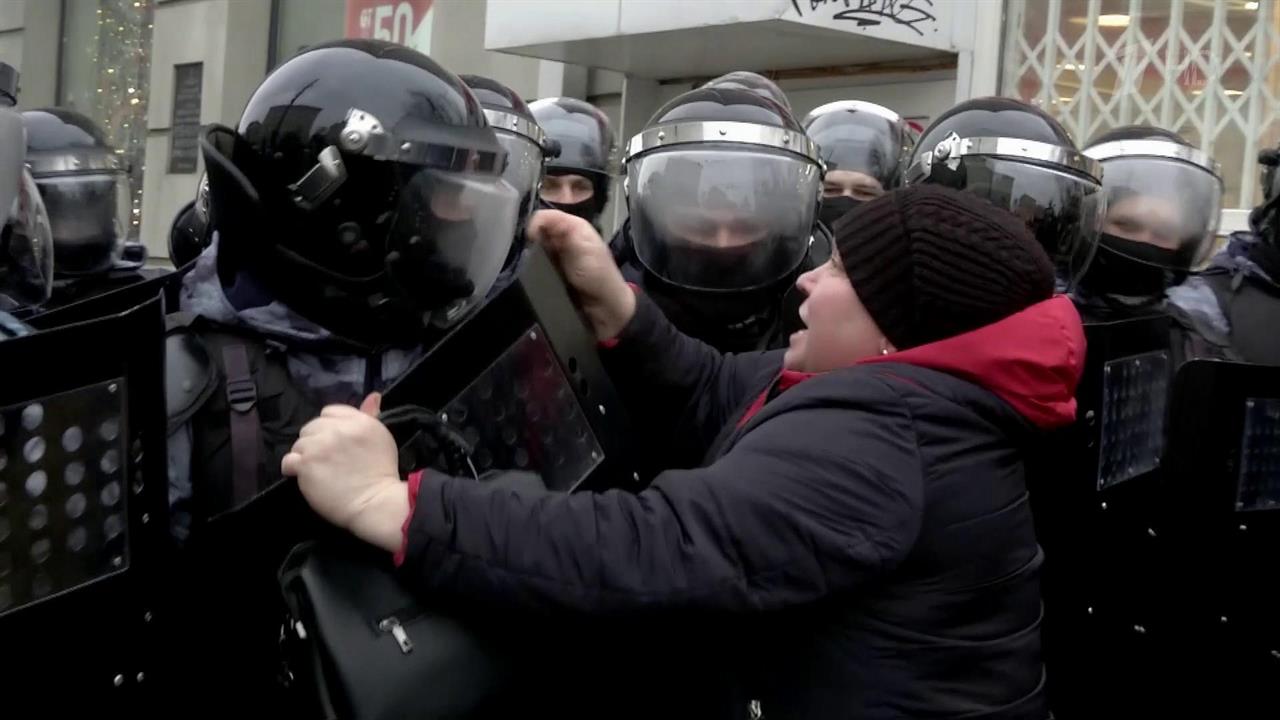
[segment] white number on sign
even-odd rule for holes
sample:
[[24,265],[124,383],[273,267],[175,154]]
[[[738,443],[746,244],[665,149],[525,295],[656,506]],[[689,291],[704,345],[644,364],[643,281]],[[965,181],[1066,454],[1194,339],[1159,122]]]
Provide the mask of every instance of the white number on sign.
[[[378,5],[374,10],[374,38],[406,45],[414,32],[414,14],[412,6],[407,2],[401,2],[396,5],[388,4]],[[389,28],[386,21],[390,21]]]

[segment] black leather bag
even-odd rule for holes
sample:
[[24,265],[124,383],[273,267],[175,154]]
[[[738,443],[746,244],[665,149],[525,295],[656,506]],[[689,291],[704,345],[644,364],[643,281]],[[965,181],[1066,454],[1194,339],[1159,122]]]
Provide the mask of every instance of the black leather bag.
[[492,635],[487,637],[457,608],[430,608],[399,583],[387,554],[347,538],[328,538],[296,546],[282,566],[279,579],[290,615],[283,632],[292,684],[301,700],[314,701],[317,717],[368,720],[411,718],[419,720],[481,717],[499,700],[508,675],[508,659]]

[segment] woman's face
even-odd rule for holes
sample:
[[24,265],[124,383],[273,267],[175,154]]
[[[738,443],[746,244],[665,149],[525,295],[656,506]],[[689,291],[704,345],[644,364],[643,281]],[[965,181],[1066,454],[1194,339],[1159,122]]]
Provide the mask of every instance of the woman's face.
[[807,296],[799,309],[799,315],[806,328],[792,335],[784,357],[784,367],[789,370],[814,373],[845,367],[861,359],[895,350],[862,304],[844,271],[837,254],[833,252],[832,261],[800,275],[796,286]]

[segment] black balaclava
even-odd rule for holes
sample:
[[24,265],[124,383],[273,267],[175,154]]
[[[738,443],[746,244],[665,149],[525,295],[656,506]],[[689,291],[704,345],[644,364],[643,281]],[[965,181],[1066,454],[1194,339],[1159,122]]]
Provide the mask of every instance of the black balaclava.
[[548,176],[580,175],[591,180],[593,187],[593,193],[591,197],[577,203],[559,203],[543,199],[542,203],[550,208],[562,211],[586,220],[599,230],[600,226],[599,221],[608,200],[609,192],[608,179],[596,173],[568,169],[550,168],[547,172]]
[[829,228],[839,219],[855,208],[865,203],[865,200],[844,195],[834,197],[824,198],[819,213],[819,217],[822,223]]

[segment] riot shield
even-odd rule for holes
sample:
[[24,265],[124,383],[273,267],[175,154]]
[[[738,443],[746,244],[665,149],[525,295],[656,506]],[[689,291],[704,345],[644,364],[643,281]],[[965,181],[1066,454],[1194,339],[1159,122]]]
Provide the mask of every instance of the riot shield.
[[184,268],[177,271],[151,272],[143,279],[121,285],[94,295],[55,307],[41,307],[28,314],[26,322],[36,329],[47,329],[122,313],[149,301],[158,295],[162,295],[166,312],[177,307],[177,295],[183,275],[190,268]]
[[[298,701],[352,717],[510,717],[518,714],[557,715],[552,709],[579,702],[583,692],[563,693],[563,671],[593,653],[583,649],[590,632],[565,618],[539,617],[537,621],[450,604],[442,598],[418,598],[399,586],[385,562],[362,560],[359,550],[331,540],[297,548],[281,570],[281,584],[292,616],[286,627],[291,674],[301,692]],[[456,460],[440,461],[439,469],[458,475],[473,474],[478,481],[533,481],[557,492],[640,485],[627,444],[626,414],[596,352],[596,341],[576,311],[559,276],[540,247],[530,248],[518,278],[463,324],[432,345],[426,356],[383,396],[383,417],[410,406],[431,410],[434,423],[466,446],[468,471],[458,472]],[[573,671],[576,684],[592,686],[581,667]],[[415,442],[391,427],[403,449]],[[364,632],[369,627],[383,628],[377,635]]]
[[157,620],[152,603],[168,545],[165,419],[163,388],[163,313],[158,296],[124,313],[1,341],[0,360],[6,379],[0,386],[0,673],[6,713],[57,716],[76,708],[136,709],[145,706],[160,666],[155,652]]
[[478,475],[494,470],[528,471],[539,475],[550,490],[603,490],[621,477],[640,484],[629,456],[626,412],[596,352],[596,341],[576,311],[554,267],[540,248],[530,248],[518,279],[429,351],[425,358],[385,394],[383,409],[408,404],[439,410],[442,419],[458,429],[473,448],[472,457]]
[[1197,359],[1182,366],[1174,379],[1169,431],[1170,453],[1167,474],[1172,496],[1170,514],[1178,561],[1163,585],[1178,588],[1174,610],[1184,641],[1178,662],[1197,668],[1191,680],[1206,705],[1230,709],[1232,717],[1250,715],[1274,704],[1275,679],[1280,677],[1280,575],[1275,571],[1280,540],[1280,367]]
[[1038,538],[1044,550],[1043,593],[1045,612],[1043,639],[1052,708],[1060,718],[1095,717],[1119,710],[1116,703],[1143,697],[1143,689],[1160,676],[1150,665],[1172,633],[1156,599],[1154,581],[1164,575],[1156,565],[1165,555],[1159,547],[1169,539],[1163,526],[1161,466],[1165,450],[1165,421],[1171,375],[1170,329],[1168,316],[1155,315],[1125,321],[1086,324],[1087,352],[1085,370],[1077,391],[1077,423],[1050,436],[1028,459],[1028,479]]

